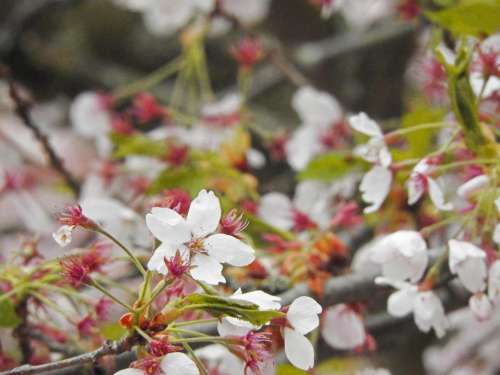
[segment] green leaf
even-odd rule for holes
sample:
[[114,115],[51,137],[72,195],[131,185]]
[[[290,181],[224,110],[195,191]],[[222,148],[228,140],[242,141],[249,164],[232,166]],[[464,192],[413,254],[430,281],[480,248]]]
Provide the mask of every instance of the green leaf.
[[199,309],[209,312],[212,315],[216,317],[228,316],[244,320],[258,326],[268,323],[271,319],[275,318],[282,317],[283,313],[271,310],[259,310],[257,305],[224,297],[204,294],[193,294],[186,297],[183,301],[189,305],[199,305]]
[[113,158],[122,158],[131,155],[138,155],[156,157],[164,156],[167,150],[167,146],[165,142],[151,139],[143,135],[124,135],[113,133],[110,137],[116,148],[113,154]]
[[426,12],[426,16],[432,21],[442,27],[449,30],[455,35],[467,35],[480,36],[484,34],[493,34],[500,30],[500,1],[496,0],[477,0],[473,1],[469,0],[443,10],[432,12]]
[[108,324],[104,324],[101,328],[101,333],[105,339],[110,340],[117,340],[121,338],[126,334],[127,330],[119,324],[117,323],[106,323]]
[[276,375],[307,375],[310,373],[296,368],[289,364],[280,364],[279,366],[278,364],[276,371],[277,369]]
[[[415,158],[419,158],[423,157],[430,152],[433,145],[433,141],[438,131],[435,129],[427,129],[410,133],[410,134],[404,137],[408,147],[401,149],[395,149],[391,150],[394,160],[398,161]],[[415,103],[411,112],[409,112],[402,117],[401,124],[403,128],[409,128],[417,125],[438,122],[442,120],[446,113],[444,109],[431,107],[422,102],[423,103]]]
[[323,154],[312,160],[298,175],[299,180],[310,179],[328,181],[343,176],[355,167],[362,164],[358,159],[351,159],[351,156],[341,152],[331,152],[329,153]]
[[8,299],[0,300],[0,327],[9,328],[14,328],[20,324],[21,320],[15,311],[15,307],[13,303]]

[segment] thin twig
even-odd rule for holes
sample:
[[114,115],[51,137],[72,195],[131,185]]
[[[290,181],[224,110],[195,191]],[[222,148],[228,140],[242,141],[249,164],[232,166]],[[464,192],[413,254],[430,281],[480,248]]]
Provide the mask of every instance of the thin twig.
[[46,135],[41,132],[32,119],[30,112],[30,103],[21,96],[11,75],[8,68],[2,68],[0,71],[0,75],[6,77],[9,85],[9,94],[15,105],[15,112],[21,119],[24,125],[32,131],[35,137],[40,143],[49,160],[50,165],[59,173],[76,196],[78,196],[80,189],[80,185],[68,171],[64,166],[63,161],[59,158],[50,144]]
[[134,335],[135,336],[130,336],[120,341],[108,342],[99,348],[91,352],[80,355],[59,361],[35,366],[29,365],[25,365],[0,373],[0,375],[24,375],[36,373],[41,373],[49,371],[72,367],[77,366],[81,366],[87,364],[94,363],[99,359],[105,356],[123,353],[128,351],[141,340],[139,337]]

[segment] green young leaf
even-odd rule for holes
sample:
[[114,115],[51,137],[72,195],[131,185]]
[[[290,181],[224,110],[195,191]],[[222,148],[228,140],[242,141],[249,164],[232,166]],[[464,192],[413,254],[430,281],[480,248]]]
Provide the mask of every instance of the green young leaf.
[[432,21],[442,27],[450,31],[455,35],[460,36],[468,36],[466,35],[480,36],[486,34],[494,34],[500,30],[500,0],[470,0],[468,1],[463,1],[457,5],[443,10],[432,12],[426,12],[426,16]]
[[131,155],[138,155],[155,157],[159,157],[166,154],[167,146],[165,142],[151,139],[143,135],[124,135],[113,133],[110,137],[116,148],[113,154],[114,157],[119,159]]
[[8,299],[0,300],[0,327],[9,328],[14,328],[21,323],[21,320],[15,311],[15,307],[13,303]]
[[193,294],[186,297],[183,302],[186,306],[193,305],[198,305],[198,308],[207,312],[216,317],[228,316],[244,320],[258,326],[266,324],[273,318],[281,317],[284,314],[278,311],[268,310],[259,311],[257,305],[224,297],[202,294]]
[[[410,135],[405,137],[406,147],[399,149],[395,149],[391,150],[394,160],[398,161],[415,158],[419,158],[423,157],[430,152],[433,145],[433,141],[438,131],[435,129],[427,129],[413,132]],[[401,121],[402,128],[409,128],[416,125],[438,122],[442,120],[446,113],[444,109],[432,107],[423,103],[416,103],[413,107],[412,111],[404,115]]]
[[104,324],[101,328],[101,333],[104,338],[108,340],[118,340],[124,336],[127,332],[127,330],[119,324],[117,323],[106,323],[108,324]]
[[299,180],[303,180],[310,179],[328,181],[341,177],[353,169],[353,167],[360,166],[361,162],[357,159],[351,159],[349,155],[341,152],[328,152],[330,153],[323,154],[312,160],[298,175]]
[[278,364],[276,371],[277,369],[276,375],[307,375],[310,373],[296,368],[289,364],[280,364],[279,366]]

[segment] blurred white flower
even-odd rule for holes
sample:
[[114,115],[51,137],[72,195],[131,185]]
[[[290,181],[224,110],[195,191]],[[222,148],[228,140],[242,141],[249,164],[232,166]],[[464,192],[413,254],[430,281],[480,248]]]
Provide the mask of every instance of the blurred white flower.
[[383,166],[376,165],[363,176],[359,189],[362,194],[363,201],[371,205],[364,208],[364,213],[372,213],[377,211],[381,207],[390,191],[392,180],[392,172]]
[[371,260],[381,265],[383,276],[390,279],[403,281],[408,280],[412,282],[416,282],[420,280],[428,264],[428,253],[426,244],[420,233],[413,231],[401,230],[385,237],[377,247],[371,251]]
[[347,304],[339,304],[328,308],[323,316],[321,330],[322,336],[326,343],[335,349],[350,350],[360,346],[365,342],[366,338],[364,323],[362,317]]
[[417,286],[406,282],[393,280],[382,277],[376,277],[375,282],[380,285],[389,285],[399,290],[390,295],[387,304],[388,313],[396,317],[403,317],[413,312],[415,322],[418,328],[424,332],[429,332],[431,328],[435,331],[436,335],[440,338],[444,336],[446,331],[449,327],[449,323],[446,317],[442,303],[433,291],[420,291]]
[[471,243],[452,239],[448,243],[450,252],[449,255],[449,267],[452,274],[456,274],[466,289],[472,293],[483,292],[486,286],[487,271],[486,260],[486,255],[483,250]]

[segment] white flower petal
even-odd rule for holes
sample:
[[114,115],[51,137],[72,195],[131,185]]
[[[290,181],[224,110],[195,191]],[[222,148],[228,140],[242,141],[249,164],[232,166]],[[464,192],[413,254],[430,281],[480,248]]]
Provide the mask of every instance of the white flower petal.
[[244,243],[240,240],[230,235],[218,233],[208,237],[203,241],[204,247],[210,256],[214,258],[221,263],[227,263],[234,266],[245,266],[253,262],[255,258],[254,251],[251,247]]
[[190,227],[193,234],[197,237],[203,237],[215,231],[218,227],[221,216],[221,208],[219,200],[212,191],[201,190],[196,197],[191,203],[187,217],[187,222]]
[[274,192],[273,193],[269,193],[262,196],[259,205],[257,213],[260,218],[267,223],[279,229],[288,230],[292,228],[294,224],[292,210],[293,208],[290,200],[285,194]]
[[441,188],[437,182],[428,176],[427,180],[429,189],[429,195],[433,203],[439,210],[448,211],[453,209],[451,202],[445,203],[444,194]]
[[165,355],[161,361],[160,366],[161,370],[166,374],[187,375],[198,375],[199,371],[194,361],[189,358],[185,353],[175,352]]
[[197,280],[199,280],[211,285],[216,285],[220,283],[225,283],[226,280],[222,274],[223,267],[218,261],[211,257],[203,254],[196,254],[192,259],[191,263],[193,267],[190,272],[192,277]]
[[303,123],[315,125],[330,125],[340,120],[342,116],[342,110],[339,104],[335,98],[327,92],[319,91],[309,86],[303,86],[295,93],[292,99],[292,106],[296,112],[297,112]]
[[365,343],[366,335],[363,321],[360,316],[351,309],[345,304],[338,304],[327,309],[323,317],[321,330],[322,336],[326,343],[336,349],[349,350],[353,349]]
[[372,251],[371,256],[372,261],[381,265],[384,276],[390,279],[400,280],[404,280],[408,279],[413,282],[418,281],[422,276],[428,264],[428,257],[427,246],[423,238],[418,232],[402,230],[387,236],[382,240],[381,244]]
[[242,293],[240,288],[231,296],[231,299],[241,300],[255,304],[259,307],[260,310],[275,310],[280,309],[281,305],[281,298],[277,296],[274,296],[259,290],[243,293]]
[[291,305],[290,305],[286,316],[289,323],[301,334],[306,334],[319,326],[319,319],[318,314],[322,313],[322,307],[313,298],[306,296],[301,296],[294,300]]
[[489,184],[490,178],[486,175],[480,175],[475,177],[474,177],[458,187],[457,191],[457,195],[465,199],[467,199],[473,195],[473,194],[482,189]]
[[483,250],[471,243],[452,239],[449,242],[450,255],[449,253],[449,266],[450,270],[453,274],[457,274],[460,280],[467,290],[473,293],[483,291],[486,286],[486,276],[487,271],[486,266],[486,255]]
[[489,298],[493,301],[500,295],[500,260],[495,260],[491,266],[489,270],[488,281],[488,294]]
[[146,215],[146,223],[148,228],[157,239],[163,242],[167,242],[173,244],[181,244],[190,240],[191,238],[191,231],[184,218],[175,211],[168,208],[153,207],[152,212]]
[[322,129],[316,126],[307,124],[299,126],[285,144],[285,151],[288,163],[294,170],[298,171],[304,169],[313,158],[321,152],[322,148],[320,141],[320,138]]
[[434,292],[429,291],[425,292],[419,292],[415,300],[414,309],[414,319],[417,327],[422,331],[427,333],[432,327],[439,338],[443,336],[449,326],[448,320],[445,315],[444,308],[439,298],[438,298]]
[[70,119],[76,132],[87,138],[96,138],[100,135],[106,134],[111,129],[111,116],[103,104],[102,99],[99,95],[94,92],[82,92],[76,97],[71,105],[69,113]]
[[500,244],[500,223],[495,226],[495,227],[493,235],[493,240],[496,244]]
[[366,113],[362,112],[356,115],[349,118],[349,123],[351,127],[355,130],[371,137],[383,137],[383,134],[379,126],[375,121],[368,117]]
[[493,311],[493,306],[491,302],[486,295],[482,293],[478,293],[470,297],[469,302],[469,307],[478,321],[483,321],[491,318]]
[[256,328],[249,322],[234,318],[222,318],[222,320],[218,322],[217,326],[217,330],[220,336],[224,337],[229,336],[243,336],[247,334],[251,330]]
[[414,303],[417,295],[417,291],[416,287],[411,286],[411,287],[406,288],[395,292],[390,295],[387,302],[387,308],[390,315],[397,317],[402,317],[412,312],[414,307]]
[[185,260],[189,260],[189,252],[184,246],[178,247],[170,244],[166,242],[164,242],[156,249],[151,257],[148,262],[147,267],[150,271],[155,271],[161,274],[166,275],[168,272],[164,259],[166,258],[168,260],[174,257],[178,249],[182,258]]
[[144,375],[144,371],[140,370],[141,369],[127,368],[114,373],[114,375]]
[[371,213],[377,211],[381,206],[389,193],[392,181],[392,173],[386,168],[377,165],[364,175],[359,188],[362,194],[363,201],[371,205],[364,209],[364,213]]
[[284,332],[285,352],[288,359],[292,365],[300,369],[304,370],[308,370],[314,366],[314,349],[312,345],[307,338],[298,332],[285,326]]

